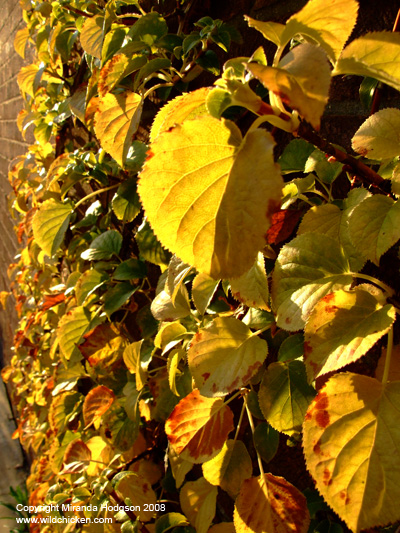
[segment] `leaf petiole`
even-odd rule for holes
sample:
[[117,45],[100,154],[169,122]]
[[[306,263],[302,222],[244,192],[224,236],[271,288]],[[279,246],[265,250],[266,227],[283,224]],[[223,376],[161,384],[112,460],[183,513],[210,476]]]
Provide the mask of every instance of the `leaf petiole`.
[[393,325],[388,332],[387,349],[386,356],[384,370],[382,380],[382,384],[384,385],[386,384],[388,379],[391,360],[391,357],[393,349]]

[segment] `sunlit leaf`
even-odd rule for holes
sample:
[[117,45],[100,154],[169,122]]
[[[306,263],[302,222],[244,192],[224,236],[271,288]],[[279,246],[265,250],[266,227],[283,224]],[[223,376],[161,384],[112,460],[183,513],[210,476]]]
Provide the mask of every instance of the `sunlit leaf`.
[[32,226],[35,240],[47,255],[52,256],[58,249],[63,241],[66,230],[67,230],[72,212],[72,204],[68,201],[64,203],[53,199],[50,199],[43,202],[33,217]]
[[315,389],[307,384],[306,370],[302,361],[295,360],[285,363],[281,362],[271,363],[264,374],[261,384],[258,397],[260,406],[265,418],[274,429],[289,435],[294,435],[300,433],[303,420],[309,404],[315,395]]
[[322,49],[308,43],[304,43],[296,47],[283,58],[278,67],[272,67],[251,63],[247,65],[248,70],[267,88],[280,97],[282,101],[300,113],[315,129],[319,129],[320,120],[327,102],[331,76],[329,64],[325,53]]
[[95,133],[103,149],[106,150],[119,164],[124,167],[128,152],[133,140],[132,136],[138,128],[142,110],[142,96],[128,90],[118,94],[108,93],[101,98],[95,115]]
[[[238,277],[251,267],[258,252],[264,246],[264,234],[268,228],[270,216],[278,208],[281,196],[282,179],[272,156],[274,142],[269,134],[263,130],[251,131],[243,140],[237,127],[229,121],[220,121],[212,117],[205,116],[198,119],[188,121],[158,136],[152,144],[150,153],[140,177],[138,189],[149,221],[162,244],[173,251],[185,262],[217,279]],[[246,239],[241,238],[246,233]]]
[[352,74],[361,76],[372,77],[395,88],[400,91],[400,34],[391,32],[375,32],[369,33],[351,42],[343,51],[333,71],[333,75],[348,74]]
[[123,472],[123,477],[119,481],[118,479],[115,485],[115,490],[120,494],[127,505],[137,506],[138,510],[135,513],[139,520],[146,522],[150,521],[154,515],[154,511],[146,510],[146,507],[154,509],[157,499],[156,495],[150,484],[147,480],[141,478],[136,474]]
[[290,331],[295,331],[303,329],[306,320],[319,300],[328,293],[335,290],[348,288],[352,282],[352,276],[348,275],[349,269],[347,261],[338,242],[324,235],[315,233],[306,233],[295,238],[282,248],[275,265],[272,290],[272,300],[276,315],[277,324],[281,327]]
[[219,284],[219,280],[215,280],[206,274],[199,273],[194,279],[192,286],[192,296],[193,302],[196,308],[200,314],[204,314],[206,311]]
[[34,98],[35,93],[37,89],[37,76],[39,76],[40,69],[36,64],[33,64],[22,67],[18,74],[17,81],[18,81],[18,85],[21,91],[28,94]]
[[250,18],[252,17],[245,16],[245,19],[250,27],[254,28],[260,32],[268,40],[272,42],[277,46],[280,46],[282,43],[281,39],[283,32],[285,29],[285,25],[283,24],[267,21],[269,22],[265,22],[258,20]]
[[249,307],[253,307],[266,310],[270,310],[269,303],[268,279],[265,271],[264,258],[263,254],[259,252],[256,261],[249,271],[237,278],[230,281],[232,296]]
[[244,480],[252,476],[252,462],[249,454],[243,442],[241,441],[227,440],[219,454],[215,457],[202,465],[204,478],[213,485],[219,486],[229,494],[233,499],[237,496]]
[[174,340],[178,338],[182,335],[187,331],[183,325],[176,321],[172,322],[169,322],[162,325],[161,326],[154,340],[154,345],[159,348],[163,351],[169,347]]
[[354,0],[310,0],[306,4],[300,11],[291,17],[288,21],[281,37],[282,42],[285,44],[297,34],[301,34],[311,38],[311,40],[316,42],[325,49],[325,50],[333,62],[337,59],[351,33],[356,22],[358,9],[358,3]]
[[60,350],[66,359],[77,358],[81,358],[80,350],[77,347],[84,335],[90,328],[91,316],[89,311],[83,307],[79,306],[66,313],[60,320],[57,331],[57,337],[59,341]]
[[247,533],[251,531],[255,533],[307,533],[310,520],[306,499],[301,492],[283,478],[266,473],[264,480],[262,476],[249,478],[243,482],[240,493],[235,502],[234,521],[236,533]]
[[86,53],[95,57],[101,60],[101,54],[103,42],[103,33],[104,17],[100,15],[95,16],[86,18],[81,30],[80,40],[82,47]]
[[83,406],[83,414],[85,426],[87,427],[96,422],[100,421],[103,414],[108,411],[114,401],[115,397],[114,393],[109,389],[102,385],[100,385],[89,391],[89,392],[85,398]]
[[202,88],[179,96],[170,101],[160,109],[153,122],[150,132],[150,141],[153,142],[159,134],[166,131],[177,124],[181,124],[184,120],[197,118],[196,117],[207,114],[206,104],[205,104],[207,96],[210,92],[210,88]]
[[188,353],[188,360],[190,369],[196,385],[199,389],[201,394],[208,397],[223,396],[247,384],[250,379],[254,376],[262,365],[268,353],[268,344],[262,339],[253,335],[250,329],[239,319],[218,317],[197,333],[191,343]]
[[136,375],[136,386],[137,390],[141,390],[145,384],[147,380],[147,368],[150,362],[150,358],[145,350],[142,349],[143,339],[142,340],[129,344],[125,349],[123,355],[124,362],[130,372]]
[[346,523],[349,528],[355,532],[376,526],[397,522],[400,518],[398,499],[400,466],[400,382],[396,381],[384,385],[375,379],[362,375],[347,373],[340,373],[331,378],[323,388],[310,406],[303,427],[304,433],[303,444],[308,469],[315,480],[317,488],[329,505]]
[[225,405],[221,399],[214,399],[201,396],[198,390],[195,390],[179,402],[166,422],[165,430],[171,445],[181,458],[194,463],[201,463],[210,459],[218,453],[227,439],[228,435],[233,428],[233,414],[229,407]]
[[373,159],[390,159],[400,155],[400,110],[395,108],[387,108],[379,111],[368,118],[360,127],[352,138],[352,148],[358,153],[366,157]]
[[367,198],[354,208],[350,217],[348,226],[350,237],[356,249],[366,258],[378,265],[381,257],[384,253],[400,239],[400,201],[395,202],[389,197],[381,195],[375,195]]
[[100,72],[98,85],[99,89],[99,94],[102,98],[110,91],[124,78],[142,67],[147,61],[146,56],[141,54],[130,57],[122,53],[113,56],[103,67]]
[[215,516],[217,495],[218,491],[216,487],[210,484],[203,476],[195,481],[188,481],[183,487],[180,492],[180,501],[182,509],[192,526],[196,528],[196,533],[207,533],[208,530]]
[[28,27],[23,27],[25,28],[20,29],[15,33],[14,42],[14,47],[17,53],[24,59],[25,59],[25,55],[26,47],[30,33],[30,32]]
[[174,512],[166,513],[156,520],[155,525],[155,533],[164,533],[164,531],[168,531],[176,527],[185,526],[189,524],[188,519],[184,515]]
[[62,472],[65,473],[73,473],[75,474],[84,472],[88,467],[90,463],[92,456],[91,452],[87,445],[80,439],[76,439],[69,444],[66,449],[64,456],[64,466]]
[[111,447],[99,434],[90,438],[86,443],[87,446],[91,453],[91,460],[86,473],[90,476],[96,476],[101,474],[104,469],[108,464],[111,460],[113,456],[113,452]]

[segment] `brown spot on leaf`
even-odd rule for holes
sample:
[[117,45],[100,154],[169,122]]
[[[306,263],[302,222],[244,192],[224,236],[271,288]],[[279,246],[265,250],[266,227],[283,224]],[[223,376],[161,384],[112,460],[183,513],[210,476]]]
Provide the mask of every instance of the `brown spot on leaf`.
[[329,413],[326,411],[321,411],[317,413],[315,418],[317,425],[323,428],[325,428],[329,425],[330,419]]
[[313,351],[312,348],[311,343],[309,341],[305,341],[304,344],[304,355],[307,356]]
[[203,378],[205,382],[206,381],[209,379],[210,375],[210,374],[211,373],[207,372],[203,374],[202,375]]
[[151,151],[153,150],[148,150],[146,154],[146,161],[150,160],[154,155],[155,154]]
[[285,322],[286,324],[290,324],[291,323],[291,319],[288,317],[286,317]]
[[323,473],[323,483],[328,486],[332,484],[331,474],[328,468],[325,468],[324,472]]
[[333,298],[334,300],[335,295],[334,293],[330,293],[326,295],[323,299],[324,302],[330,302]]

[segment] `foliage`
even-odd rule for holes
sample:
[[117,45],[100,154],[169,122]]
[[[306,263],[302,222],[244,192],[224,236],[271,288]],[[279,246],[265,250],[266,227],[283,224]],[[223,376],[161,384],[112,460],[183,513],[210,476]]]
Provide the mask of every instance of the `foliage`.
[[[17,33],[15,47],[20,54],[33,47],[36,60],[21,69],[18,80],[26,104],[17,121],[24,136],[29,129],[35,138],[26,154],[14,161],[9,176],[15,194],[11,205],[22,250],[9,270],[19,318],[13,359],[2,375],[14,388],[14,400],[20,412],[18,437],[34,459],[28,483],[31,504],[69,504],[75,509],[53,514],[114,518],[113,525],[91,525],[90,531],[196,532],[300,532],[348,528],[354,532],[399,521],[400,386],[396,376],[393,326],[399,309],[396,279],[386,265],[398,259],[399,224],[400,124],[398,109],[384,109],[371,115],[353,135],[354,158],[318,135],[333,76],[354,75],[373,77],[372,92],[381,83],[400,88],[400,35],[388,31],[368,34],[346,44],[357,19],[357,0],[312,0],[284,24],[246,18],[276,52],[271,63],[261,47],[250,57],[227,58],[232,41],[241,41],[236,28],[206,15],[190,27],[187,3],[150,2],[150,7],[138,0],[21,0],[26,27]],[[316,484],[280,477],[285,461],[301,464],[301,443],[308,471]],[[372,376],[384,344],[386,349],[378,379]],[[51,531],[70,532],[70,526],[58,524]],[[276,138],[294,138],[276,147]],[[105,506],[126,506],[117,512]]]

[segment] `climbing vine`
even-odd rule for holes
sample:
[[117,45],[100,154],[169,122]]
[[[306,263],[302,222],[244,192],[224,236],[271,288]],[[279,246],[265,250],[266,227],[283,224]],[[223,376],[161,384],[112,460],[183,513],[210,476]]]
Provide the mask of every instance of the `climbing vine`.
[[[244,533],[361,530],[399,522],[400,418],[399,346],[394,325],[400,308],[398,280],[386,266],[391,260],[398,270],[400,227],[400,110],[393,108],[377,109],[374,96],[383,84],[400,91],[400,35],[389,30],[351,38],[359,7],[356,0],[311,0],[284,24],[246,18],[249,28],[261,33],[272,54],[269,61],[262,45],[248,57],[232,57],[230,44],[242,41],[234,26],[207,16],[191,21],[193,2],[146,2],[138,0],[21,0],[26,27],[18,32],[14,44],[20,55],[35,53],[33,62],[22,68],[17,80],[26,104],[17,121],[22,134],[34,136],[27,153],[14,161],[9,176],[14,193],[11,204],[21,251],[8,271],[19,317],[11,364],[3,372],[3,379],[11,385],[20,419],[16,434],[33,461],[28,483],[31,506],[50,505],[52,517],[113,518],[110,524],[73,524],[76,531],[105,532]],[[353,156],[340,146],[340,139],[325,140],[319,133],[333,77],[359,76],[364,100],[373,110],[352,137]],[[72,531],[71,524],[31,525],[31,531]],[[13,305],[2,292],[2,305]]]

